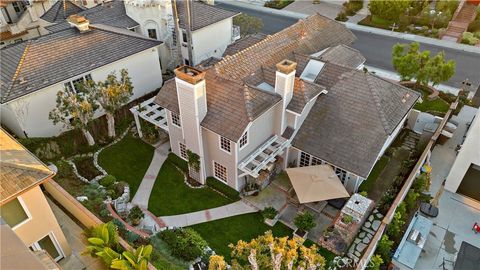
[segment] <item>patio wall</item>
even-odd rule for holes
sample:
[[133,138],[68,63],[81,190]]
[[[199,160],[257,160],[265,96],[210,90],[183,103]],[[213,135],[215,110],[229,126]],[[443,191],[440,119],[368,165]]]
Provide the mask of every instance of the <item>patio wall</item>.
[[428,143],[418,161],[408,177],[399,193],[397,195],[392,205],[385,216],[379,228],[360,260],[360,263],[356,266],[356,270],[364,270],[368,265],[369,260],[373,255],[375,251],[376,247],[382,236],[386,228],[391,221],[399,204],[403,201],[411,186],[418,175],[423,164],[428,160],[431,153],[431,149],[435,146],[435,143],[453,111],[455,110],[458,104],[458,97],[455,102],[451,104],[450,108],[446,114],[442,121]]

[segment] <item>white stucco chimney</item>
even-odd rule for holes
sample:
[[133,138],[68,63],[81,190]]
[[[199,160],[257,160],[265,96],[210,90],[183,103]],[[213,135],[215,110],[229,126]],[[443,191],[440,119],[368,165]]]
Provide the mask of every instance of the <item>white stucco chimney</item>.
[[287,106],[290,102],[293,96],[296,69],[297,63],[286,59],[276,64],[277,72],[276,70],[275,88],[275,92],[282,97],[282,113],[280,129],[280,134],[282,134],[286,127],[285,122],[285,115]]
[[[203,145],[202,134],[200,124],[206,115],[207,113],[207,107],[206,90],[205,73],[192,67],[186,66],[182,66],[174,70],[176,76],[175,80],[182,127],[183,136],[187,149],[199,155],[200,159],[200,170],[197,181],[203,184],[206,178]],[[191,177],[195,178],[192,174]]]
[[89,20],[82,16],[74,14],[74,15],[69,16],[67,20],[70,25],[75,27],[81,32],[85,32],[89,30]]

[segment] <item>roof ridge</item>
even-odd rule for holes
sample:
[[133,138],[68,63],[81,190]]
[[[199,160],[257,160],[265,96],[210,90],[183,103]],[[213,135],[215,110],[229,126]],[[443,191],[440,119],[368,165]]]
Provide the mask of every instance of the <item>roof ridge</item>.
[[2,99],[8,98],[9,95],[15,84],[15,80],[16,81],[24,62],[26,56],[32,42],[30,41],[32,40],[28,40],[26,45],[21,56],[15,72],[12,77],[12,81],[10,86],[6,94]]
[[91,24],[90,27],[102,31],[110,32],[111,33],[123,35],[128,36],[139,39],[148,41],[157,42],[160,44],[164,42],[151,38],[149,38],[140,34],[124,29],[99,23],[94,23],[96,24]]

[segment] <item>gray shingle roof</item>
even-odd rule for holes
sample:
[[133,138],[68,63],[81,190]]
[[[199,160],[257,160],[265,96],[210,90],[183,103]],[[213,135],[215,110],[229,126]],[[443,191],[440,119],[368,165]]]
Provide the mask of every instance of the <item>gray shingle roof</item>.
[[256,33],[258,34],[254,34],[246,36],[227,46],[227,47],[223,55],[224,57],[228,55],[232,55],[236,53],[254,45],[267,37],[268,35],[261,33]]
[[[57,32],[1,49],[2,64],[1,73],[1,103],[7,102],[22,96],[97,68],[150,48],[158,46],[161,42],[147,38],[130,31],[98,24],[100,25],[91,25],[91,31],[81,33],[75,28],[71,28]],[[23,55],[23,61],[19,60]]]
[[357,50],[345,45],[341,44],[330,48],[325,51],[319,58],[320,60],[333,63],[339,65],[352,68],[356,68],[362,64],[366,61],[365,57]]
[[[266,82],[273,87],[275,83],[275,64],[286,58],[291,57],[295,50],[300,49],[305,52],[307,48],[311,49],[310,54],[317,52],[328,47],[344,43],[351,43],[355,38],[351,32],[342,25],[322,16],[317,14],[307,18],[234,54],[226,57],[207,71],[206,79],[208,112],[202,123],[203,126],[234,141],[238,141],[250,121],[282,99],[276,94],[257,89],[256,86],[262,82]],[[322,86],[307,83],[301,84],[298,78],[290,108],[295,111],[302,111],[305,104],[322,90]],[[179,113],[177,96],[174,79],[164,85],[158,94],[155,101],[161,106],[175,112]],[[317,35],[331,31],[336,33],[332,39],[328,41]],[[308,42],[307,46],[302,42]]]
[[84,9],[85,8],[79,6],[73,2],[68,0],[66,1],[61,1],[61,0],[56,2],[53,6],[43,14],[40,18],[48,22],[53,23],[59,23],[64,22],[66,18],[67,18],[71,15],[76,14],[83,11]]
[[297,113],[301,114],[303,110],[307,103],[320,94],[322,90],[326,90],[323,86],[305,81],[302,80],[296,77],[294,87],[294,93],[292,99],[288,104],[286,109]]
[[416,92],[371,74],[327,63],[315,82],[327,87],[328,94],[319,97],[291,144],[297,148],[343,169],[363,177],[367,177],[376,160],[383,145],[388,137],[408,112],[412,108],[419,96]]
[[[193,9],[191,13],[193,14],[192,27],[192,32],[197,30],[231,17],[240,14],[239,12],[230,11],[219,7],[192,0],[193,1]],[[186,29],[186,23],[185,19],[186,17],[186,13],[185,2],[181,0],[177,0],[177,9],[179,20],[179,24],[180,28]]]
[[[89,20],[91,24],[103,24],[120,28],[131,28],[139,25],[138,23],[127,15],[123,1],[108,1],[102,5],[98,5],[94,7],[84,11],[77,14],[83,16]],[[62,17],[62,21],[57,24],[45,27],[49,32],[54,32],[70,28],[70,24]]]

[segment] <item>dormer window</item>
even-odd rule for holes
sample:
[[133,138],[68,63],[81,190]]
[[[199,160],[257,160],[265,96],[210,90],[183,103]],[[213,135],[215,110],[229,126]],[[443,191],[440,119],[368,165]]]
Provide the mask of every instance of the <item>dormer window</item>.
[[230,144],[230,140],[222,136],[220,136],[220,148],[226,152],[229,153],[231,152]]
[[240,147],[240,149],[241,149],[248,144],[248,130],[246,131],[245,132],[240,139],[239,143]]

